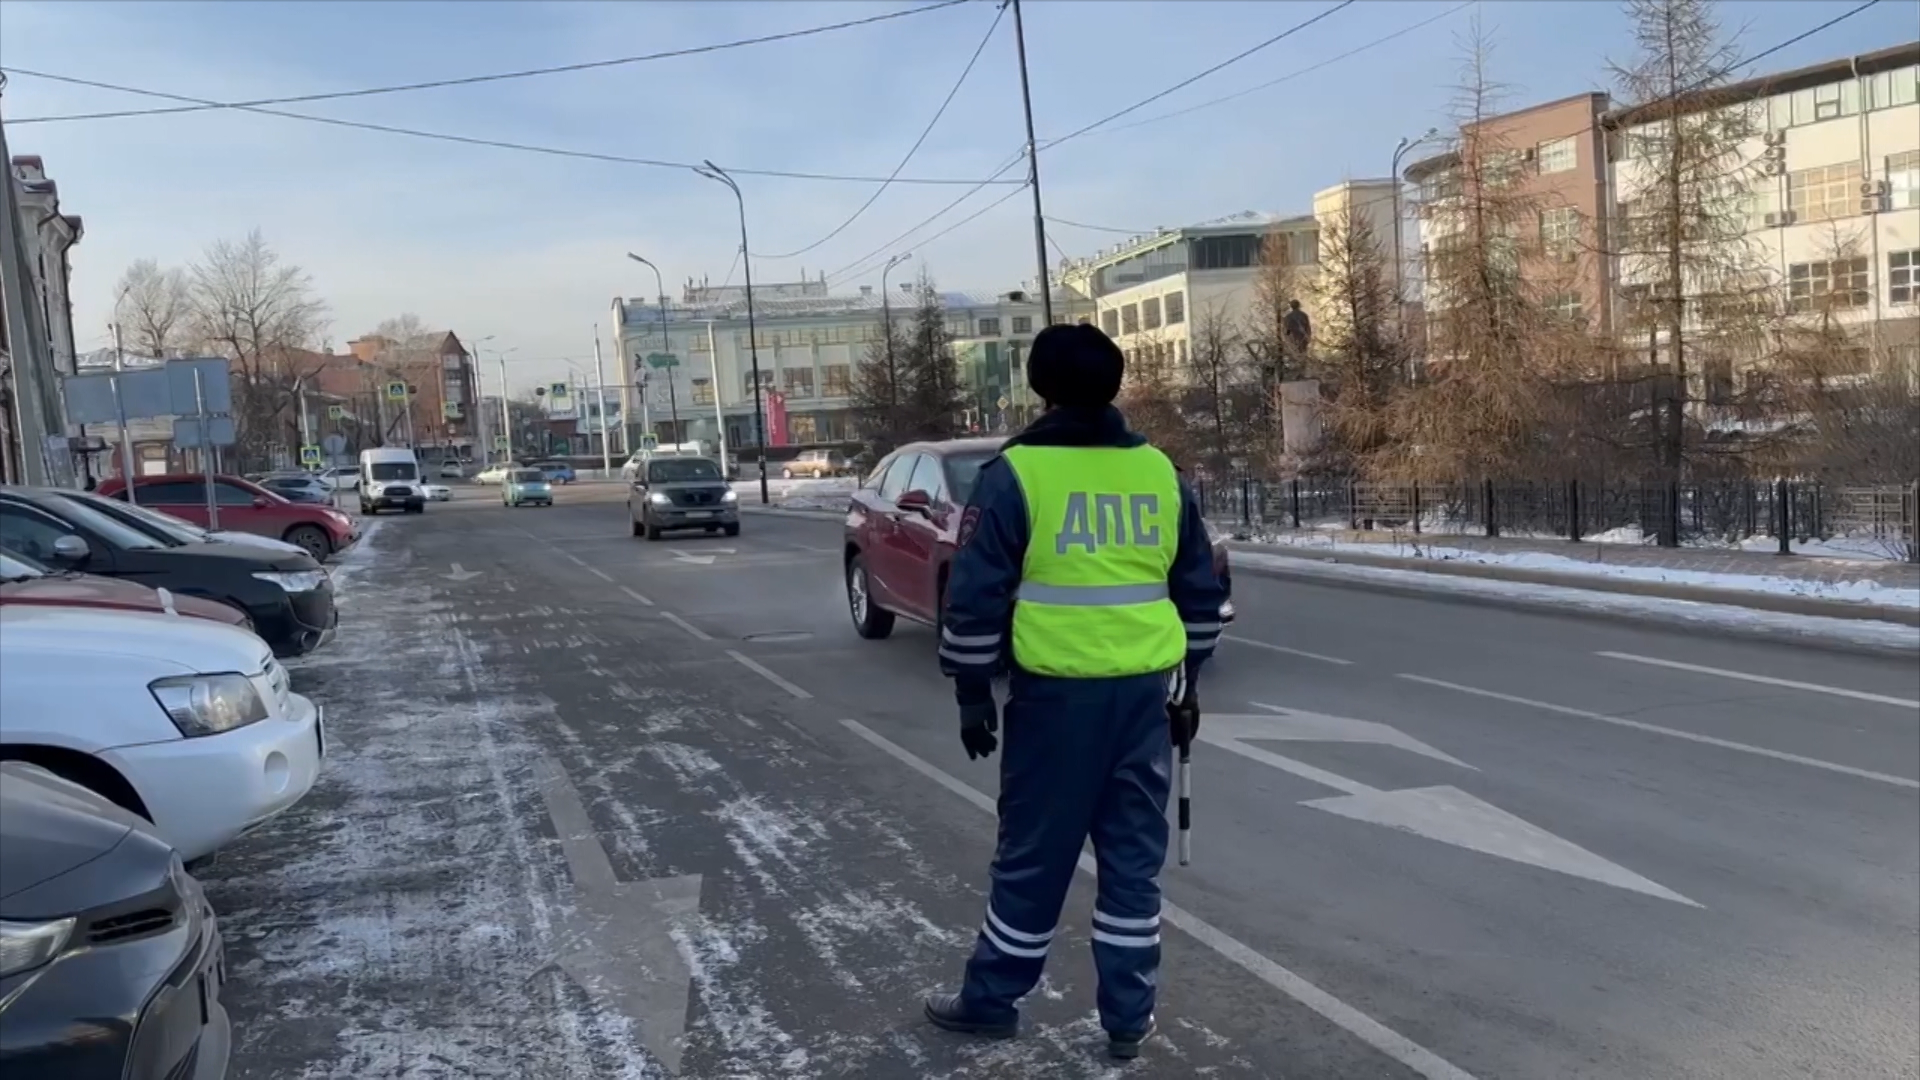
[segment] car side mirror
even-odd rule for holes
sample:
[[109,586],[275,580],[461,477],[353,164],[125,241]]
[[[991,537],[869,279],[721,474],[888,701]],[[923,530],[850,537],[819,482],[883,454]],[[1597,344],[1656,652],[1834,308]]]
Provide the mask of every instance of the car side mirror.
[[930,494],[923,490],[915,489],[903,493],[896,499],[896,506],[901,510],[919,513],[931,516],[932,502]]
[[86,540],[76,535],[69,534],[56,539],[53,545],[53,555],[57,560],[77,565],[85,562],[90,558],[91,550]]
[[267,509],[270,505],[269,500],[261,496],[255,496],[252,501],[252,507],[255,509]]

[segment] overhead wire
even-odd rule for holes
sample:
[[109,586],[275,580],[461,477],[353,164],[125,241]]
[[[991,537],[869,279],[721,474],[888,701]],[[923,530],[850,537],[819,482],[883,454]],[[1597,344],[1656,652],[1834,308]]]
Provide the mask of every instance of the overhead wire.
[[790,252],[767,255],[753,254],[755,258],[778,260],[792,258],[811,252],[830,241],[854,223],[874,204],[906,167],[925,143],[973,72],[985,49],[992,40],[1005,15],[1006,7],[1001,7],[956,80],[931,118],[889,176],[852,214],[824,236],[810,244]]
[[1087,224],[1055,217],[1049,215],[1044,216],[1044,220],[1050,223],[1092,231],[1128,235],[1136,235],[1153,230],[1129,229]]
[[[354,129],[549,156],[646,167],[693,171],[702,167],[700,163],[672,161],[552,147],[437,132],[362,121],[354,121],[270,108],[215,102],[194,97],[79,78],[39,73],[40,77],[78,85],[83,85],[164,99],[230,107],[240,111],[269,115],[348,129]],[[728,165],[727,172],[738,175],[834,182],[882,183],[885,177],[828,174],[788,170],[770,170]],[[957,178],[894,177],[891,183],[942,186],[982,185],[981,180]]]
[[[1025,153],[1024,145],[992,174],[969,189],[942,208],[899,235],[839,269],[827,275],[830,281],[853,276],[852,271],[866,272],[862,267],[878,258],[890,258],[899,244],[953,210],[1020,163]],[[1021,180],[1014,191],[1025,190],[1026,182]]]
[[[779,33],[641,55],[443,79],[312,94],[257,99],[232,103],[204,103],[165,108],[32,117],[10,121],[11,125],[97,120],[187,113],[219,109],[238,109],[377,96],[449,87],[457,87],[611,68],[669,59],[702,55],[751,46],[793,40],[932,12],[969,2],[969,0],[941,0],[919,7]],[[4,70],[28,76],[59,81],[61,76],[10,66]]]

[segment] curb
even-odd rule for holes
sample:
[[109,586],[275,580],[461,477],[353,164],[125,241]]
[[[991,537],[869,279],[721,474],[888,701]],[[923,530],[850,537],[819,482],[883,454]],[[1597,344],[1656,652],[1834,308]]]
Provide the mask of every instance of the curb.
[[[1277,550],[1272,546],[1234,542],[1228,546],[1234,551],[1297,560],[1304,564],[1341,564],[1446,576],[1521,583],[1585,591],[1694,602],[1813,617],[1889,623],[1920,628],[1920,609],[1789,596],[1714,587],[1653,582],[1453,561],[1330,552],[1309,553]],[[1235,566],[1236,573],[1268,571],[1271,575],[1329,580],[1325,575],[1291,575],[1283,568],[1243,565]]]

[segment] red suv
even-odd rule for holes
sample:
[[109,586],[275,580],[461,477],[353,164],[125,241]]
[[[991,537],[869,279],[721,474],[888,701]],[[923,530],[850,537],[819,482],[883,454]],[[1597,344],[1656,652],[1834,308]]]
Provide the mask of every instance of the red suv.
[[[302,547],[319,562],[350,545],[357,535],[354,519],[330,507],[296,504],[252,482],[236,476],[216,475],[213,479],[213,493],[218,512],[218,528],[224,531],[243,532],[282,540]],[[169,474],[139,477],[135,480],[138,503],[206,528],[213,528],[208,515],[206,479],[202,475]],[[121,478],[101,482],[96,493],[126,501],[126,484]]]
[[[944,602],[949,563],[955,551],[959,520],[982,466],[998,453],[1005,440],[997,437],[908,444],[880,461],[853,495],[846,524],[844,562],[848,604],[857,631],[863,638],[880,639],[890,635],[898,616],[930,625],[938,622]],[[1226,537],[1209,526],[1215,571],[1224,587],[1231,588]],[[1222,621],[1233,620],[1230,600],[1222,608]]]

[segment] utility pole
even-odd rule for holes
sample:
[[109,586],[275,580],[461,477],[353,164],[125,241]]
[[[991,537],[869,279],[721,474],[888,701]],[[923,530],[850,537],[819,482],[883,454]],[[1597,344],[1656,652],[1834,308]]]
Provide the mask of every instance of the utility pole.
[[503,463],[512,460],[512,434],[508,401],[506,351],[501,351],[497,358],[499,363],[501,382],[500,386],[501,394],[500,399],[501,433],[508,441],[502,459]]
[[735,195],[738,206],[741,230],[741,258],[744,274],[751,368],[753,377],[752,390],[757,433],[760,496],[762,505],[770,504],[766,457],[768,434],[764,416],[763,396],[757,352],[757,335],[753,302],[750,249],[743,195],[736,182],[715,164],[704,160],[703,167],[695,170],[698,174],[726,185]]
[[1033,199],[1037,273],[1044,325],[1053,325],[1051,291],[1037,154],[1037,142],[1035,134],[1020,0],[1007,0],[1013,9],[1027,141],[1028,181]]
[[122,461],[122,468],[126,485],[125,495],[129,503],[137,505],[133,453],[127,418],[121,379],[124,369],[124,352],[121,328],[117,321],[109,325],[114,339],[114,363],[111,384],[116,410],[117,431]]
[[610,455],[610,427],[608,422],[603,363],[596,323],[594,329],[594,348],[597,407],[604,480],[611,472]]
[[[888,280],[891,269],[910,258],[912,252],[905,252],[892,257],[883,267],[881,281],[886,364],[888,376],[889,413],[888,424],[889,429],[895,429],[899,426],[897,372]],[[889,435],[897,434],[897,431],[890,430]]]

